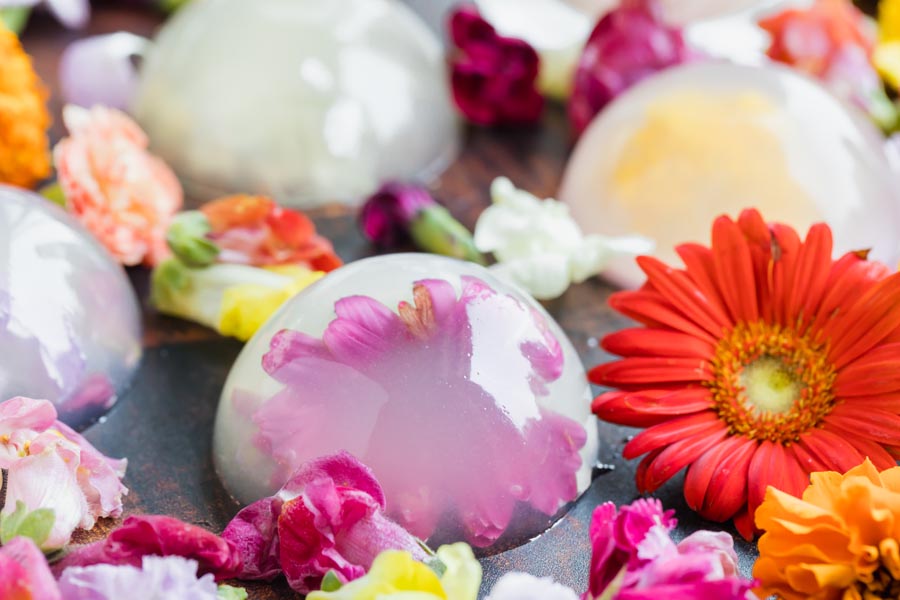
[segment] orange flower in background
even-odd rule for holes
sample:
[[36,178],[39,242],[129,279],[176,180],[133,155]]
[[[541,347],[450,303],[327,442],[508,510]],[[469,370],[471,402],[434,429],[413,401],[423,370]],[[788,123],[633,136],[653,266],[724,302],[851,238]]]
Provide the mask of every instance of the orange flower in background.
[[900,598],[900,467],[894,467],[879,473],[870,460],[842,474],[835,472],[812,473],[812,484],[803,491],[802,499],[770,488],[756,514],[756,526],[766,531],[759,541],[760,557],[754,567],[753,575],[759,582],[758,596],[765,598],[773,594],[785,600],[820,599],[857,599]]
[[114,109],[98,106],[89,110],[70,105],[64,108],[63,119],[71,135],[58,143],[54,150],[54,159],[67,208],[100,240],[119,262],[125,265],[154,264],[169,254],[165,238],[169,223],[183,201],[182,189],[175,175],[165,163],[147,152],[148,139],[137,124],[124,114]]
[[46,104],[48,94],[33,69],[30,58],[24,51],[16,35],[0,24],[0,182],[25,187],[32,187],[50,174],[51,165],[47,133],[51,120]]
[[282,207],[269,198],[263,196],[235,195],[218,199],[203,205],[200,210],[208,219],[210,230],[208,236],[219,248],[218,261],[259,266],[302,263],[314,270],[328,272],[342,265],[342,261],[334,252],[331,242],[317,234],[313,223],[304,213]]
[[900,453],[900,276],[854,252],[833,261],[831,230],[824,224],[812,226],[804,242],[792,228],[779,224],[767,225],[756,210],[748,210],[736,221],[724,216],[714,222],[711,248],[689,243],[676,248],[687,268],[672,268],[649,256],[637,260],[649,280],[640,290],[613,294],[610,306],[644,325],[605,336],[602,347],[625,358],[595,367],[589,374],[592,382],[621,389],[597,396],[592,409],[600,418],[617,424],[646,428],[625,445],[623,454],[629,459],[645,455],[635,476],[640,491],[653,491],[687,466],[683,492],[689,506],[708,519],[721,522],[732,518],[745,538],[753,535],[752,516],[769,486],[797,495],[807,486],[809,473],[826,470],[846,471],[868,457],[879,469],[894,466]]

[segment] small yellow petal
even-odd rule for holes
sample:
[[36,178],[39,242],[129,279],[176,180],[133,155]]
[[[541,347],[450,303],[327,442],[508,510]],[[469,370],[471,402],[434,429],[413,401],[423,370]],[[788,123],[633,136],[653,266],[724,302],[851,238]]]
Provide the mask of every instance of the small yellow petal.
[[873,61],[880,75],[889,85],[895,89],[900,88],[900,41],[883,42],[876,46],[873,56]]

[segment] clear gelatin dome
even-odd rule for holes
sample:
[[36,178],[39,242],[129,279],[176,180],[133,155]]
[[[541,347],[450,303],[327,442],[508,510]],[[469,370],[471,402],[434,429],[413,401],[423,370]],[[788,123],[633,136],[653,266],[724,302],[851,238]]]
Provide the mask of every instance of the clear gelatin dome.
[[452,105],[441,42],[414,13],[397,0],[207,0],[190,4],[166,22],[143,61],[139,88],[132,110],[150,137],[152,149],[169,163],[195,195],[256,192],[273,195],[283,202],[307,207],[332,201],[359,202],[385,179],[427,178],[437,174],[455,154],[458,143],[458,125]]
[[129,381],[141,355],[141,331],[140,310],[133,290],[122,269],[99,243],[70,216],[41,197],[21,189],[0,185],[0,401],[19,395],[53,401],[63,421],[75,427],[84,426],[110,408]]
[[588,486],[597,448],[597,429],[590,411],[590,390],[578,355],[558,325],[533,299],[496,279],[481,266],[427,254],[375,256],[337,269],[290,300],[247,344],[229,374],[220,401],[213,440],[216,466],[227,488],[242,502],[249,503],[276,491],[303,462],[346,449],[373,469],[386,494],[388,514],[420,538],[466,541],[485,548],[500,538],[522,540],[541,532],[558,512]]
[[[884,138],[873,125],[814,81],[779,66],[754,67],[720,63],[703,63],[675,68],[650,77],[616,99],[595,118],[580,139],[567,166],[559,194],[583,230],[605,235],[642,234],[657,241],[656,256],[671,264],[680,264],[674,246],[687,242],[708,243],[711,224],[721,213],[736,216],[745,208],[757,207],[767,221],[786,222],[804,233],[812,223],[826,221],[833,229],[836,253],[872,248],[871,257],[893,266],[900,257],[900,201],[897,176],[884,150]],[[615,262],[605,274],[613,281],[632,288],[645,279],[632,259]]]

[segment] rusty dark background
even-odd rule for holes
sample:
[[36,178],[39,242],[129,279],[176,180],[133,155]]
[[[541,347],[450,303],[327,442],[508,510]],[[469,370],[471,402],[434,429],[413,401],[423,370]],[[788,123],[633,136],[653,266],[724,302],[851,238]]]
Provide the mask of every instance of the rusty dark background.
[[[156,314],[146,301],[148,272],[138,269],[129,272],[144,305],[144,357],[131,387],[106,417],[85,432],[88,439],[109,456],[128,457],[126,513],[168,514],[219,533],[240,507],[224,490],[213,469],[211,454],[212,428],[220,391],[241,344],[196,325]],[[472,228],[481,210],[489,204],[488,186],[495,176],[506,175],[517,185],[542,197],[555,195],[571,145],[563,108],[550,104],[540,125],[529,128],[507,129],[466,128],[462,153],[430,189],[466,225]],[[633,478],[636,464],[621,459],[621,448],[634,430],[598,422],[601,440],[596,480],[552,528],[526,544],[482,558],[485,593],[502,574],[516,569],[555,579],[581,592],[586,588],[590,550],[588,527],[592,508],[603,502],[627,503],[638,497]],[[86,31],[68,32],[45,15],[35,15],[23,35],[23,44],[34,59],[36,69],[52,92],[50,105],[55,118],[51,134],[55,141],[63,134],[56,74],[59,57],[66,45],[78,37],[125,30],[150,37],[162,22],[162,16],[134,1],[95,2],[93,17]],[[613,288],[596,279],[572,288],[561,298],[544,304],[570,337],[587,368],[611,358],[597,346],[603,335],[628,325],[628,321],[610,310],[605,302]],[[352,210],[336,205],[311,212],[321,232],[334,241],[337,251],[346,262],[376,253],[357,232]],[[732,528],[700,520],[682,501],[680,475],[656,493],[666,506],[676,510],[679,521],[676,537],[682,537],[699,528],[724,529],[734,534],[743,572],[748,575],[756,555],[755,545],[744,542]],[[299,597],[281,581],[272,585],[248,584],[251,600]],[[79,536],[78,542],[101,538],[117,522],[104,519],[93,531]],[[449,0],[408,0],[424,6],[433,1],[434,23]],[[870,12],[876,2],[863,2]],[[188,197],[187,206],[197,205]]]

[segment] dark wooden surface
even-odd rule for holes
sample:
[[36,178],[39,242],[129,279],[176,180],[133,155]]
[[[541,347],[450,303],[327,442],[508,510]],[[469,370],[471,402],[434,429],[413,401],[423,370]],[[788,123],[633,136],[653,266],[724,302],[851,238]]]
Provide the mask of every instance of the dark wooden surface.
[[[204,328],[155,313],[146,303],[147,272],[137,269],[130,274],[145,305],[145,355],[132,387],[103,421],[86,430],[86,436],[108,455],[128,458],[126,513],[158,513],[172,515],[219,532],[240,507],[223,490],[213,470],[210,447],[213,421],[221,387],[241,345]],[[539,127],[514,130],[467,129],[462,155],[433,186],[433,191],[464,224],[471,227],[488,200],[488,185],[495,176],[504,175],[541,197],[554,195],[571,145],[562,108],[551,105]],[[555,578],[579,591],[585,590],[590,549],[587,534],[591,510],[602,501],[629,502],[637,496],[633,480],[634,464],[626,464],[620,457],[621,448],[631,431],[600,423],[602,444],[597,462],[614,466],[611,472],[598,476],[589,490],[553,528],[528,544],[483,559],[486,591],[505,571],[520,570]],[[150,36],[162,21],[158,14],[123,2],[110,2],[98,7],[86,32],[69,32],[41,14],[33,18],[22,39],[27,51],[34,57],[36,69],[53,92],[54,140],[62,134],[56,72],[59,56],[66,44],[80,36],[124,30]],[[624,326],[627,321],[605,306],[611,288],[596,280],[579,285],[546,306],[568,334],[587,367],[609,359],[596,343],[604,334]],[[342,207],[329,207],[313,213],[319,227],[347,262],[375,252],[358,234],[353,213]],[[720,528],[715,524],[701,522],[686,507],[680,494],[680,481],[672,482],[657,493],[667,506],[678,510],[680,537],[699,527]],[[248,585],[252,599],[289,598],[297,596],[281,582],[274,585]],[[749,573],[755,549],[738,540],[742,571]],[[104,522],[80,540],[101,537],[115,522]]]

